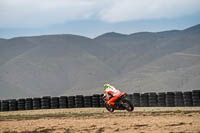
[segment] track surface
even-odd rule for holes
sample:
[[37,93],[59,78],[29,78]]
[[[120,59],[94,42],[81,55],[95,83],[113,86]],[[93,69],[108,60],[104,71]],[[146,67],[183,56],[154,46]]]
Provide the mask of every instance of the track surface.
[[146,108],[140,107],[136,107],[134,112],[118,111],[111,113],[102,108],[96,108],[66,109],[44,110],[21,111],[7,112],[0,112],[0,133],[6,132],[21,133],[30,132],[28,133],[39,132],[59,132],[74,133],[78,132],[85,133],[117,132],[121,133],[148,132],[163,132],[161,133],[170,132],[192,132],[196,133],[200,132],[200,107],[172,107],[168,108],[168,107],[161,108],[157,107],[152,108],[150,107]]

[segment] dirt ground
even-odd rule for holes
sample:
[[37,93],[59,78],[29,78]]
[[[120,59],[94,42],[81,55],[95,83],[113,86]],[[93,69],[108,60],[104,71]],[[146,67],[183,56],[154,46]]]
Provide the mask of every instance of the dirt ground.
[[43,110],[22,111],[4,112],[0,112],[0,133],[35,133],[40,132],[69,133],[102,133],[100,132],[111,133],[115,132],[122,133],[131,133],[150,132],[154,133],[185,132],[200,133],[200,107],[176,107],[170,108],[166,107],[162,108],[157,107],[151,108],[136,107],[134,112],[118,111],[110,113],[103,108],[97,108],[65,109]]

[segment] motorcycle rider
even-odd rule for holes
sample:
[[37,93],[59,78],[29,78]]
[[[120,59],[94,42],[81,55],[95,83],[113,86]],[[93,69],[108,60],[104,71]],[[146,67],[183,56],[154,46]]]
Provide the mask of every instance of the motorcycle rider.
[[115,103],[114,103],[122,94],[120,91],[113,86],[112,86],[109,84],[104,84],[104,95],[106,98],[107,104],[110,105],[114,106]]

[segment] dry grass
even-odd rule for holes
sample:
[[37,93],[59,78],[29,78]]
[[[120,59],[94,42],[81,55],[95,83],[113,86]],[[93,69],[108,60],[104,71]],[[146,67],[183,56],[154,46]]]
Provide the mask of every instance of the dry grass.
[[136,108],[134,112],[118,111],[111,113],[107,111],[103,108],[92,108],[70,109],[64,109],[42,110],[22,111],[4,112],[0,112],[0,132],[5,133],[38,133],[59,132],[72,133],[76,132],[87,133],[115,132],[123,133],[126,132],[137,132],[200,132],[200,107],[196,107],[188,108],[184,107],[164,108],[141,108]]

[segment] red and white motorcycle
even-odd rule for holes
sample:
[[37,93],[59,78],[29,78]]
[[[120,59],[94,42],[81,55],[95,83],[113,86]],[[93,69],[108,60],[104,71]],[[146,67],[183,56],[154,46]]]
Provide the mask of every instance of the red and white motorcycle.
[[127,94],[128,93],[122,93],[122,94],[114,103],[116,104],[112,105],[108,105],[105,97],[103,97],[103,100],[105,104],[106,109],[110,112],[114,112],[114,110],[128,110],[126,111],[130,112],[134,110],[134,106],[132,102],[129,100],[128,101]]

